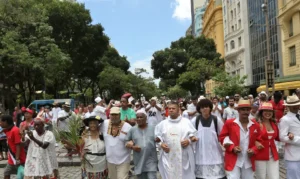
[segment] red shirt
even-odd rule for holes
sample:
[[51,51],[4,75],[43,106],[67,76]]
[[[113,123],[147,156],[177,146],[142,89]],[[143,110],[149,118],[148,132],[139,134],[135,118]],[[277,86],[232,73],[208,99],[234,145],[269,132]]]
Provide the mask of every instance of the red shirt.
[[[275,141],[279,141],[279,130],[277,126],[278,125],[273,122],[270,122],[271,125],[274,131],[274,133],[268,133],[266,127],[263,125],[262,124],[261,135],[262,140],[261,144],[265,147],[259,151],[255,156],[256,160],[262,160],[266,161],[270,160],[270,152],[272,152],[273,157],[274,161],[276,161],[280,158],[279,157],[276,146]],[[270,139],[269,137],[270,135]]]
[[[21,137],[19,133],[19,128],[18,128],[15,126],[14,126],[9,130],[4,130],[5,133],[7,137],[7,142],[9,147],[14,155],[16,155],[16,145],[21,143]],[[20,147],[20,154],[19,159],[21,164],[25,164],[26,159],[26,155],[23,147]],[[15,159],[10,153],[8,156],[8,164],[11,165],[15,165]]]
[[273,108],[275,111],[275,118],[277,122],[280,122],[280,119],[283,117],[285,108],[283,104],[284,104],[284,101],[282,100],[281,99],[277,105],[274,101],[270,101],[272,104]]

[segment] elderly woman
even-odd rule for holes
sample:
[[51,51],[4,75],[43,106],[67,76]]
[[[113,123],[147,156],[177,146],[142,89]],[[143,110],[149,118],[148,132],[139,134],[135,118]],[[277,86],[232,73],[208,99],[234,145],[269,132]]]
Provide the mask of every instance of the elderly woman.
[[126,140],[128,141],[126,145],[126,147],[132,149],[133,151],[133,157],[135,169],[134,171],[136,176],[137,176],[137,179],[156,179],[157,167],[158,160],[157,157],[155,139],[154,130],[155,130],[154,126],[151,126],[147,124],[147,116],[145,111],[143,110],[139,110],[136,114],[136,121],[137,125],[131,128],[127,135]]
[[259,112],[257,116],[257,120],[260,124],[261,128],[263,143],[262,141],[263,148],[256,156],[256,162],[255,160],[256,170],[256,178],[259,179],[271,178],[274,179],[279,179],[279,157],[275,143],[275,140],[279,141],[279,131],[276,123],[275,114],[273,108],[272,103],[268,102],[266,102],[261,105]]
[[108,175],[107,165],[106,160],[105,146],[104,144],[103,135],[99,133],[99,124],[103,122],[103,120],[99,117],[101,116],[90,116],[90,117],[84,120],[85,125],[89,127],[88,129],[83,132],[82,137],[84,143],[85,157],[87,161],[84,161],[82,167],[82,178],[85,179],[106,179]]
[[40,179],[45,177],[48,178],[54,174],[56,178],[57,176],[58,163],[56,158],[55,145],[56,141],[54,136],[52,132],[45,130],[44,126],[45,120],[42,118],[34,118],[34,131],[26,131],[25,141],[23,143],[29,144],[25,165],[24,174],[24,179],[36,179],[36,178]]

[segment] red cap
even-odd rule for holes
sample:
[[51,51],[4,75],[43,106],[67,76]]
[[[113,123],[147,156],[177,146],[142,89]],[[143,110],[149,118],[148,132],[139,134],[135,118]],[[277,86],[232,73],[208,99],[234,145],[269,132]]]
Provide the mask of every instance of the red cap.
[[21,109],[22,112],[26,112],[26,107],[23,106]]
[[31,110],[27,108],[26,111],[27,112],[31,114],[35,113],[32,111],[34,110]]

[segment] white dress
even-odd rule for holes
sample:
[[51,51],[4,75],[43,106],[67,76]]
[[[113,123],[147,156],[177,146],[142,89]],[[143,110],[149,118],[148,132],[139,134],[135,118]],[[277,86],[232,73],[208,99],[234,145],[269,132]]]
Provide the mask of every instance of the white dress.
[[[85,167],[86,172],[90,172],[94,173],[98,172],[102,172],[107,169],[106,161],[106,157],[105,155],[101,156],[86,154],[86,158],[90,163],[92,165],[90,165],[86,163],[84,169]],[[87,148],[88,152],[95,153],[105,153],[105,148],[104,141],[103,141],[98,138],[96,139],[92,139],[89,134],[89,137],[84,139],[85,143],[85,148],[86,150]]]
[[195,179],[195,173],[194,175],[195,167],[194,153],[193,150],[192,145],[190,145],[185,148],[181,147],[181,141],[193,136],[196,132],[196,129],[192,125],[189,119],[183,118],[181,116],[176,119],[170,119],[170,117],[157,125],[155,129],[155,136],[159,138],[162,142],[168,144],[171,152],[167,153],[160,149],[160,153],[158,166],[162,179]]
[[26,139],[30,141],[28,149],[28,151],[25,164],[24,175],[27,176],[45,176],[53,174],[53,170],[58,168],[58,164],[56,156],[55,145],[56,141],[54,136],[52,132],[50,131],[45,131],[44,135],[39,136],[35,130],[33,132],[33,136],[38,140],[42,142],[48,142],[49,146],[45,149],[42,148],[37,144],[33,141],[26,135]]

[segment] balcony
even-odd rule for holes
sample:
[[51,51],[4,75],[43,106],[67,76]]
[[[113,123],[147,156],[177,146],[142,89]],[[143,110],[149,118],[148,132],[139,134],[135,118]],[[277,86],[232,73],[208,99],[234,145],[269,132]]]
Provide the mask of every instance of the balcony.
[[279,10],[278,16],[279,14],[279,16],[286,12],[287,11],[295,6],[296,6],[296,4],[300,3],[300,0],[287,0],[285,4],[283,4],[283,5]]

